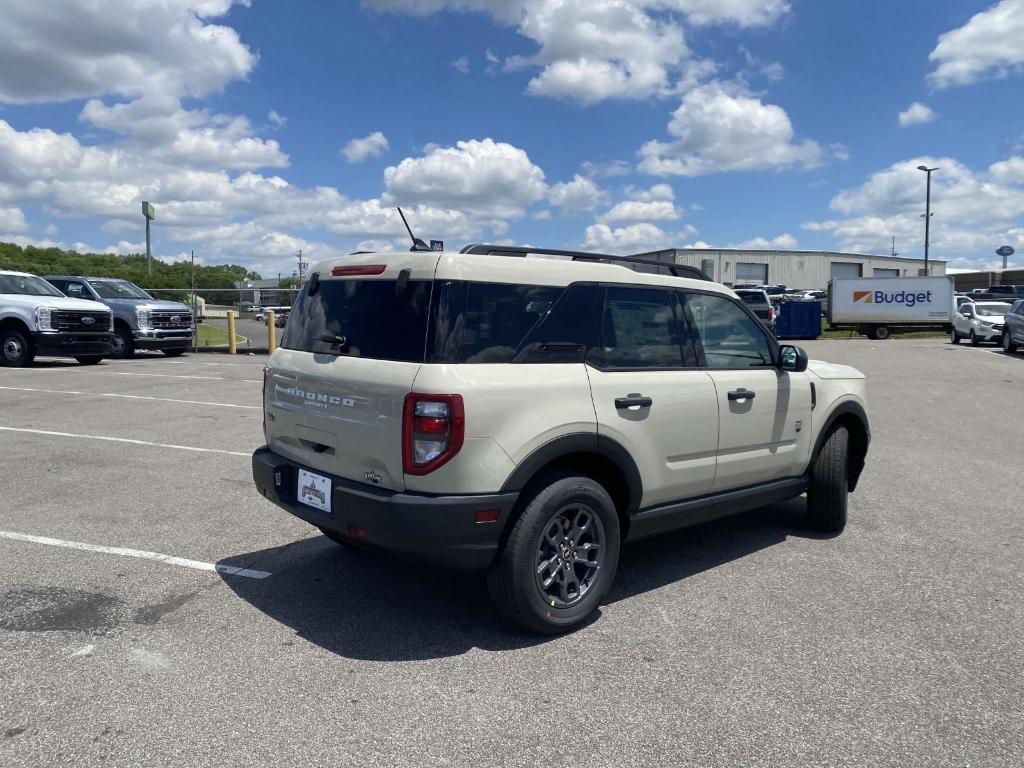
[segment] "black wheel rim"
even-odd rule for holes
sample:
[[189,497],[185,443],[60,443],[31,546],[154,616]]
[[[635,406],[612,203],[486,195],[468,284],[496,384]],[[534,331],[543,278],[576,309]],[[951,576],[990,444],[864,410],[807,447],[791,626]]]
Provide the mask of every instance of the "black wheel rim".
[[545,602],[553,608],[568,608],[581,601],[595,582],[605,558],[606,540],[603,524],[594,509],[585,504],[575,503],[564,506],[550,517],[543,530],[537,551],[535,567],[536,583]]

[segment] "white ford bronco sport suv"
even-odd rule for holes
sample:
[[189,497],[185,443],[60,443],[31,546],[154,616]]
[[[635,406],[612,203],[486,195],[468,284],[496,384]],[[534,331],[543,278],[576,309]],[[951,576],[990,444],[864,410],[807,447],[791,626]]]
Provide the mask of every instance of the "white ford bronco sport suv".
[[490,592],[503,615],[534,631],[554,634],[578,627],[595,611],[614,579],[621,543],[806,494],[809,523],[818,530],[839,533],[847,520],[847,498],[862,472],[869,441],[862,374],[851,367],[811,362],[800,348],[780,345],[735,293],[692,268],[597,254],[472,245],[459,253],[373,253],[326,260],[316,265],[295,303],[281,347],[268,359],[264,387],[266,445],[252,455],[254,482],[262,495],[340,543],[383,549],[426,563],[486,572]]
[[113,332],[113,318],[109,308],[99,302],[68,298],[42,278],[26,273],[0,270],[0,365],[7,367],[21,367],[29,365],[37,355],[76,358],[82,365],[92,365],[111,355]]

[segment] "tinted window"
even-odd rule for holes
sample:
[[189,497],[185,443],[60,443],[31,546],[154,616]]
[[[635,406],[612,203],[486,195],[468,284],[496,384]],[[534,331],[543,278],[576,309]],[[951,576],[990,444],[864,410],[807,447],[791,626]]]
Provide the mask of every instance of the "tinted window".
[[282,347],[308,352],[410,362],[423,362],[432,281],[409,281],[401,292],[395,280],[364,280],[322,279],[315,294],[310,296],[307,289],[301,292],[292,308],[282,343]]
[[81,282],[75,281],[68,281],[63,288],[64,293],[70,297],[90,300],[94,299],[88,291]]
[[91,280],[89,282],[93,289],[101,298],[110,299],[148,299],[152,298],[150,295],[137,286],[127,281],[99,280]]
[[681,346],[677,313],[677,301],[673,291],[630,287],[610,287],[606,289],[601,319],[601,338],[593,358],[595,363],[604,369],[661,368],[693,367],[696,361],[688,343],[686,360]]
[[697,337],[702,345],[707,367],[715,369],[740,368],[772,365],[771,346],[759,322],[753,318],[736,302],[724,296],[691,293],[684,296]]
[[738,292],[739,297],[747,304],[763,305],[769,303],[766,295],[762,293]]
[[587,343],[586,332],[589,328],[593,305],[593,287],[581,284],[568,287],[535,286],[455,281],[438,283],[432,335],[434,339],[432,362],[465,363],[549,363],[582,362]]

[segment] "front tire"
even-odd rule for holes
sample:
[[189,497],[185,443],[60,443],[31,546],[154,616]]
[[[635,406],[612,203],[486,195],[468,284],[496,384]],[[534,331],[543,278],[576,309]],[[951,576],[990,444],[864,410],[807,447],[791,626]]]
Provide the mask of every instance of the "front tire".
[[94,365],[98,364],[103,360],[103,356],[79,356],[75,359],[82,365]]
[[970,345],[976,347],[980,345],[980,341],[977,336],[973,329],[971,329],[969,338],[970,338]]
[[124,326],[115,326],[114,336],[112,344],[112,357],[119,359],[129,359],[133,357],[135,352],[135,346],[131,330]]
[[811,468],[807,500],[808,522],[813,529],[828,533],[840,533],[845,527],[847,520],[848,482],[848,431],[844,426],[838,426],[831,431],[822,446]]
[[961,339],[958,333],[954,327],[951,331],[950,339],[951,343],[955,345],[960,343]]
[[1007,330],[1002,335],[1002,347],[1005,354],[1012,354],[1017,351],[1018,345],[1012,341],[1011,335]]
[[7,367],[24,367],[30,365],[34,358],[34,349],[29,338],[19,330],[12,329],[0,332],[0,365]]
[[560,471],[544,477],[516,521],[504,547],[488,574],[488,587],[499,612],[510,621],[534,632],[550,635],[568,632],[582,626],[597,609],[613,581],[618,562],[620,543],[620,524],[614,504],[606,489],[591,478]]

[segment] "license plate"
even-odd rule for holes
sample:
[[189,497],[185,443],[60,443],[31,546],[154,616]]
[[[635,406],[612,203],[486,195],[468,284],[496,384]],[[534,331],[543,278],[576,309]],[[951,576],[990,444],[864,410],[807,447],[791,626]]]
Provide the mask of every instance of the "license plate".
[[299,468],[297,486],[297,497],[299,502],[326,513],[331,513],[331,479]]

